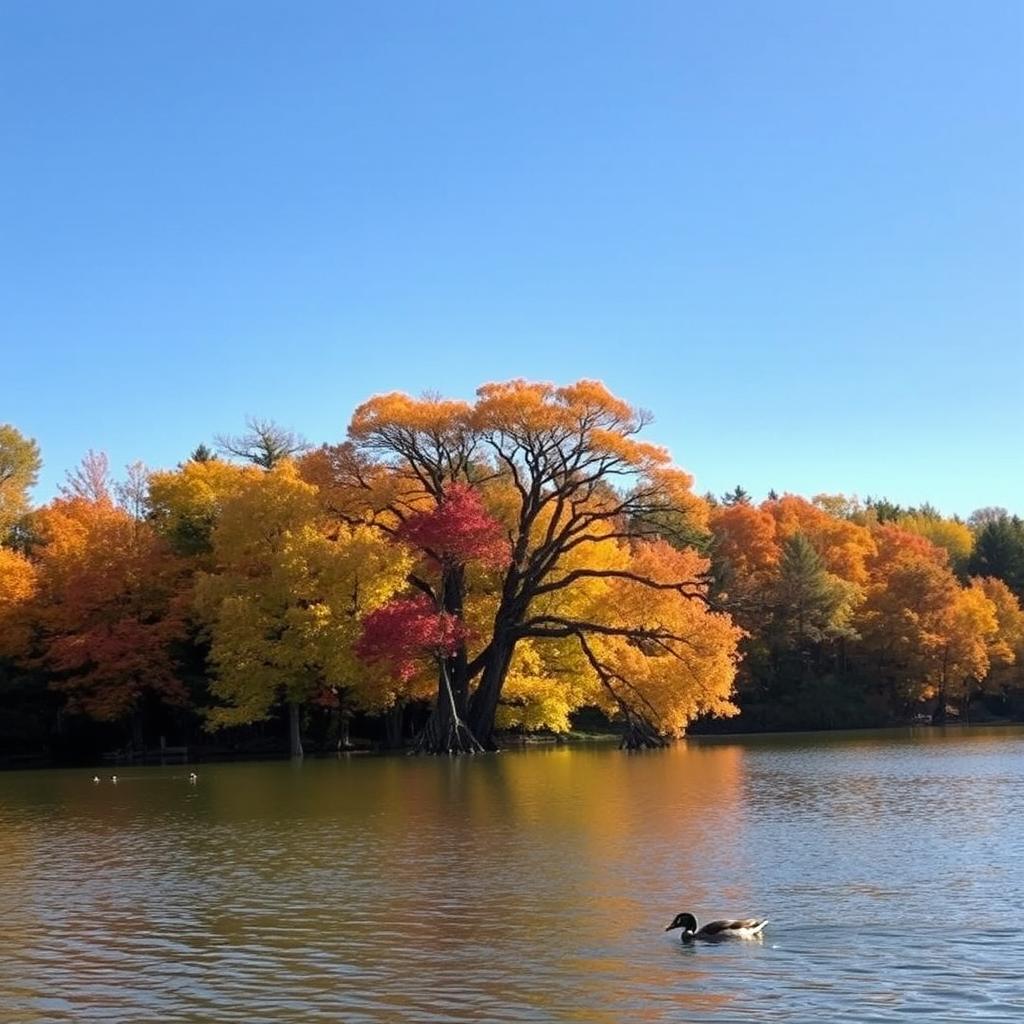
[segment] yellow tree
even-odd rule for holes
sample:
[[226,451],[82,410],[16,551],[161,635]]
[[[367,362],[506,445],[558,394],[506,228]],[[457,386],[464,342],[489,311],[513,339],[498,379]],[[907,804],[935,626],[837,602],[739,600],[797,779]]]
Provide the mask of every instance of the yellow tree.
[[206,556],[211,549],[211,535],[226,501],[247,481],[254,479],[255,470],[217,459],[193,460],[182,464],[177,470],[153,472],[149,478],[149,496],[150,520],[158,531],[168,539],[174,548],[182,554],[190,556]]
[[915,513],[901,516],[897,524],[902,529],[920,535],[946,551],[952,566],[959,570],[966,566],[973,550],[974,536],[969,527],[964,523],[954,519],[947,519],[934,515]]
[[991,655],[1004,656],[998,645],[999,624],[995,606],[979,585],[957,589],[949,605],[943,610],[935,628],[934,641],[928,651],[927,678],[938,704],[933,721],[945,721],[947,701],[951,699],[959,701],[962,708],[966,708],[973,688],[987,678],[991,664]]
[[997,693],[1007,689],[1021,686],[1024,681],[1024,611],[1018,598],[1003,580],[993,577],[971,579],[971,587],[979,589],[993,605],[997,622],[997,633],[990,649],[991,670],[981,686],[984,691]]
[[210,659],[215,676],[210,690],[223,703],[208,714],[211,728],[265,719],[281,698],[288,704],[291,752],[301,757],[300,712],[304,702],[352,685],[359,678],[353,652],[362,617],[402,586],[411,563],[403,548],[388,544],[372,527],[324,522],[316,488],[300,478],[293,463],[284,459],[267,472],[253,469],[240,470],[229,493],[223,497],[210,537],[212,570],[199,575],[196,604],[210,631]]

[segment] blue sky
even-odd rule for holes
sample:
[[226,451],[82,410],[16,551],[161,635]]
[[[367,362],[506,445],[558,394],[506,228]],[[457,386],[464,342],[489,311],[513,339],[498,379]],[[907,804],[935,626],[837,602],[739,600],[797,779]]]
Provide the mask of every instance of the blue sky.
[[698,489],[882,494],[963,514],[984,503],[1024,508],[1024,3],[1011,2],[550,2],[307,2],[6,0],[0,12],[0,417],[39,439],[46,463],[37,496],[44,500],[88,447],[107,450],[113,464],[173,465],[199,442],[241,427],[246,413],[272,417],[316,441],[341,439],[353,406],[374,392],[434,390],[468,398],[480,382],[517,376],[563,382],[593,376],[657,416],[650,433],[696,476]]

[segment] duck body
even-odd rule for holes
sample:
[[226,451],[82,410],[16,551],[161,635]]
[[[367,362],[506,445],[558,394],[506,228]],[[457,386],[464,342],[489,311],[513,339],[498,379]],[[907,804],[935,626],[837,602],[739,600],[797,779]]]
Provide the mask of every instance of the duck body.
[[696,940],[715,941],[727,939],[754,939],[760,935],[769,920],[756,918],[715,920],[699,927],[696,917],[689,913],[679,913],[665,931],[681,929],[680,939],[684,942]]

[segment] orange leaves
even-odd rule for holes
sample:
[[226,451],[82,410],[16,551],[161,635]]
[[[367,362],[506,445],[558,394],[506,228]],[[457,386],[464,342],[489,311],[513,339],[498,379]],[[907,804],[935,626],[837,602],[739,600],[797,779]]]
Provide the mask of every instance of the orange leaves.
[[732,505],[718,506],[711,513],[711,527],[714,535],[716,559],[723,563],[727,577],[725,587],[729,592],[735,586],[745,591],[766,586],[780,559],[780,547],[777,537],[776,520],[768,511],[748,504],[737,503]]
[[55,675],[53,686],[69,694],[69,706],[99,719],[118,720],[134,710],[144,692],[151,691],[170,703],[184,703],[186,690],[175,674],[172,648],[185,634],[185,621],[181,582],[183,567],[147,523],[140,523],[106,499],[94,500],[78,497],[57,500],[36,514],[36,527],[43,542],[36,555],[38,582],[31,613],[42,643],[38,661]]
[[30,629],[28,614],[29,602],[36,592],[37,576],[35,567],[26,557],[12,550],[0,546],[0,657],[17,657],[24,654],[29,643]]
[[417,400],[399,391],[373,397],[360,405],[354,412],[349,429],[349,436],[354,440],[373,443],[376,438],[410,441],[418,434],[451,441],[466,431],[471,411],[469,403],[427,396]]
[[867,562],[875,548],[871,533],[867,528],[849,520],[832,516],[805,499],[791,494],[774,501],[766,501],[761,507],[775,517],[779,540],[785,540],[797,533],[802,533],[809,539],[823,559],[828,570],[847,582],[860,586],[866,584],[868,575]]
[[969,679],[981,680],[989,673],[991,648],[999,633],[996,608],[978,585],[963,589],[949,568],[946,551],[917,534],[889,525],[874,530],[877,552],[870,562],[871,578],[862,618],[865,643],[901,684],[907,697],[917,698],[934,694],[964,696]]

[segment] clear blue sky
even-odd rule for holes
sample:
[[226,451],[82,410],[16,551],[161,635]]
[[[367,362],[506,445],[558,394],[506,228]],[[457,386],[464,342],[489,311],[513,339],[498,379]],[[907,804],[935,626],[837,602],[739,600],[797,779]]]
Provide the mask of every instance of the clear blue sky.
[[133,459],[168,467],[215,433],[239,429],[247,412],[274,418],[316,441],[341,439],[353,406],[372,393],[396,389],[470,396],[480,382],[517,376],[563,381],[593,376],[657,416],[651,438],[668,444],[702,489],[880,494],[964,514],[985,503],[1024,511],[1024,3],[1014,0],[659,2],[262,2],[258,0],[4,0],[0,15],[0,417],[39,439],[46,464],[37,496],[44,500],[87,448],[105,449],[117,467]]

